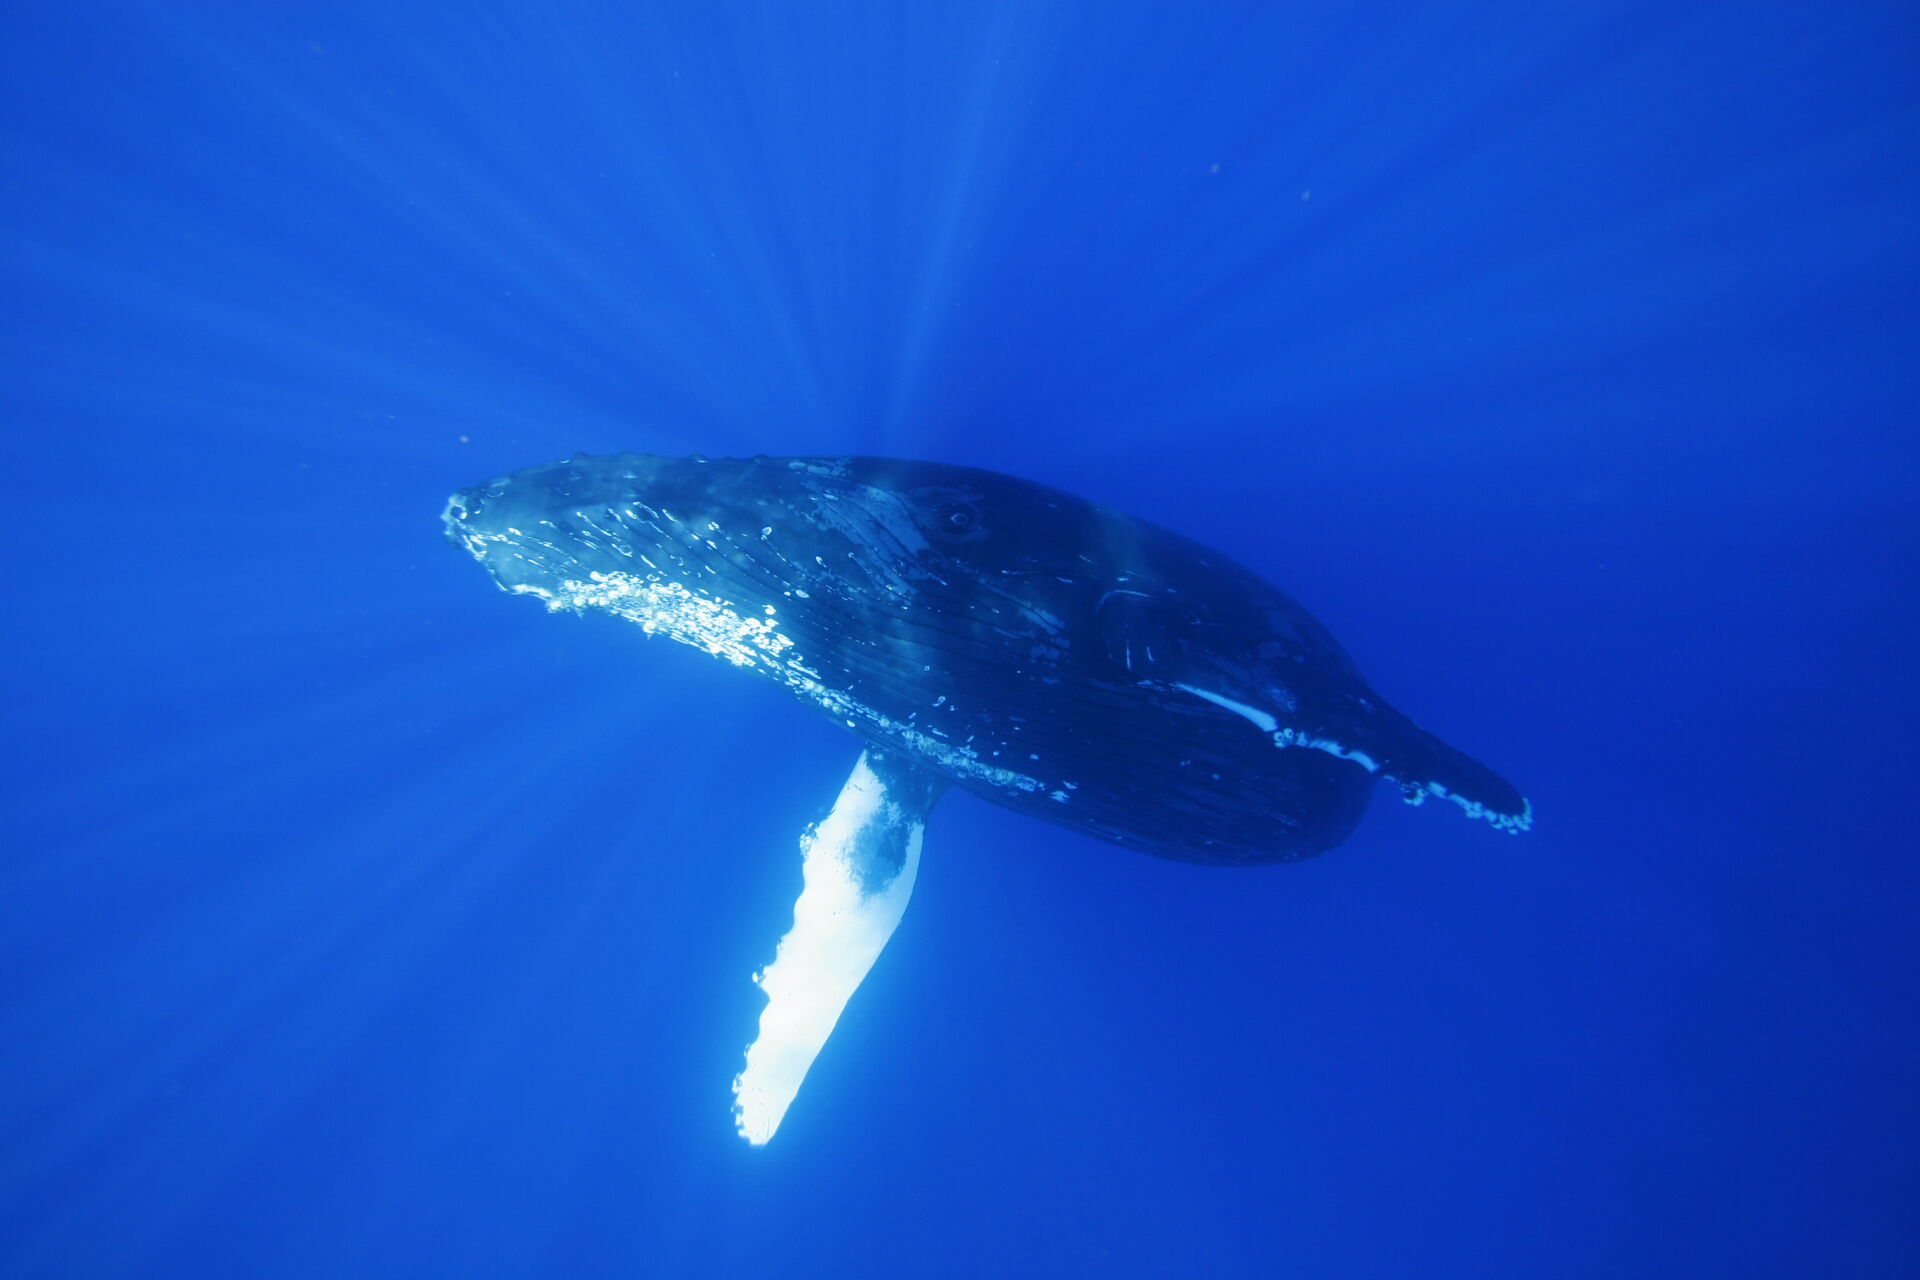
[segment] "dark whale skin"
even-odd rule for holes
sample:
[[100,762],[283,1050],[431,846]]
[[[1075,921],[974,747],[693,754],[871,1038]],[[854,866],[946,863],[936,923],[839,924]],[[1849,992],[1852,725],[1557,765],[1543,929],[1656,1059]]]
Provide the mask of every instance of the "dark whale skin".
[[1326,852],[1353,832],[1376,780],[1392,780],[1413,803],[1438,795],[1505,831],[1526,829],[1531,809],[1511,783],[1417,727],[1369,689],[1332,635],[1300,605],[1230,557],[1158,526],[1045,485],[973,467],[866,457],[711,459],[621,454],[531,467],[455,495],[444,514],[449,536],[483,562],[505,590],[539,596],[553,609],[615,613],[769,678],[864,738],[953,784],[1009,808],[1148,854],[1210,864],[1273,863]]

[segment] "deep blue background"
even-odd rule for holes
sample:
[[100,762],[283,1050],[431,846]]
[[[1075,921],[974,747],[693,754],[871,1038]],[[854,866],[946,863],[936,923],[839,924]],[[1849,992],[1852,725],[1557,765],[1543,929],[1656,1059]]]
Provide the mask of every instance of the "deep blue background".
[[[1913,802],[1920,77],[1908,5],[1518,3],[1140,6],[973,0],[914,4],[9,5],[0,78],[7,773],[0,886],[0,1271],[11,1276],[735,1275],[1864,1276],[1911,1274],[1920,1247]],[[572,451],[721,453],[881,452],[1001,467],[1123,506],[1236,553],[1323,616],[1389,698],[1528,788],[1540,820],[1522,839],[1385,796],[1350,846],[1312,863],[1231,873],[1145,859],[956,796],[937,811],[915,904],[769,1149],[733,1137],[727,1088],[761,1005],[748,979],[790,919],[798,831],[831,800],[857,744],[795,703],[689,651],[501,596],[438,532],[451,489]]]

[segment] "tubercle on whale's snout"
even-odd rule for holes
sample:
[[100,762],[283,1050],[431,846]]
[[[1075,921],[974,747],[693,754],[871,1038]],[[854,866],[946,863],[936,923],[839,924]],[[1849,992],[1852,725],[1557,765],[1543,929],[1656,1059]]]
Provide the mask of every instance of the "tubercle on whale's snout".
[[456,524],[472,525],[497,506],[500,499],[513,490],[516,476],[500,476],[454,492],[448,499],[442,514],[443,523],[451,530]]
[[443,534],[447,540],[455,545],[462,545],[464,540],[461,533],[461,525],[467,519],[469,512],[467,491],[457,491],[448,498],[442,513]]

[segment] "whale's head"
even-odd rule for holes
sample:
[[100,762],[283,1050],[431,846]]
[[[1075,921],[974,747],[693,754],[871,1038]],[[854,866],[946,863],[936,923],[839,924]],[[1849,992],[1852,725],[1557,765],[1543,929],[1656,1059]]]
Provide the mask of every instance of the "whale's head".
[[541,596],[557,607],[565,607],[567,592],[600,576],[644,570],[664,578],[697,579],[739,553],[736,544],[754,517],[771,514],[778,498],[743,483],[742,463],[695,458],[665,458],[627,453],[603,459],[584,456],[525,469],[453,494],[443,515],[447,536],[482,561],[503,589]]
[[[852,457],[709,459],[623,454],[533,466],[453,495],[443,514],[448,536],[482,562],[502,589],[539,598],[552,610],[614,615],[769,678],[871,741],[913,753],[964,785],[1032,793],[1062,789],[989,739],[1063,713],[1061,701],[1088,686],[1077,666],[1100,655],[1075,634],[1129,539],[1101,534],[1107,510],[1035,483],[949,464]],[[1091,735],[1097,718],[1076,713]]]
[[[919,616],[929,604],[976,613],[1007,610],[1025,626],[1049,630],[1047,603],[1066,585],[1104,571],[1078,550],[1096,544],[1084,530],[1097,508],[1042,486],[957,466],[868,458],[666,458],[627,453],[609,457],[577,457],[516,472],[454,494],[443,513],[448,537],[480,560],[504,590],[538,596],[556,610],[605,605],[610,590],[683,592],[763,616],[794,600],[869,626],[875,613]],[[1017,504],[1018,522],[1005,514]]]

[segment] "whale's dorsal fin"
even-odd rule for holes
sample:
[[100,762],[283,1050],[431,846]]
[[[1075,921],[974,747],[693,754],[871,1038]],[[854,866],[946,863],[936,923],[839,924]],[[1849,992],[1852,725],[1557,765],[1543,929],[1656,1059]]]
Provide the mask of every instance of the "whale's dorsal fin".
[[895,754],[870,747],[859,759],[828,815],[801,836],[803,888],[796,902],[793,926],[780,942],[774,960],[754,978],[768,998],[755,1041],[748,1047],[745,1067],[734,1082],[736,1122],[741,1135],[756,1146],[770,1140],[844,1008],[901,921],[916,877],[926,814],[946,788],[947,781]]

